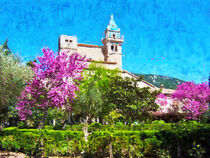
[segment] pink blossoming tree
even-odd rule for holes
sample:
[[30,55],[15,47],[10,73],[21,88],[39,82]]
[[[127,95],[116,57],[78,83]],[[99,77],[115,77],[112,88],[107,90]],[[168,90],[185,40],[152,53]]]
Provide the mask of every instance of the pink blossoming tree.
[[[171,94],[170,98],[172,101],[172,106],[175,105],[181,107],[182,111],[184,112],[187,119],[192,120],[198,120],[202,114],[203,114],[207,111],[209,102],[210,102],[210,89],[207,83],[196,84],[193,82],[185,82],[180,85],[178,85],[176,90],[175,92]],[[156,101],[161,107],[165,107],[167,105],[167,101],[165,96],[162,94],[158,96]]]
[[[31,115],[33,110],[39,110],[44,112],[42,123],[43,124],[47,116],[47,112],[49,108],[56,108],[60,109],[63,108],[67,110],[71,110],[70,104],[75,97],[75,91],[79,90],[76,84],[75,80],[81,80],[81,73],[86,66],[85,58],[76,53],[69,55],[65,52],[61,52],[59,55],[48,48],[42,48],[43,56],[37,58],[39,62],[33,64],[33,68],[34,76],[31,82],[29,82],[23,91],[21,97],[18,98],[18,103],[16,108],[19,112],[19,117],[20,115],[21,120],[26,120],[27,116]],[[39,128],[43,128],[41,124]]]

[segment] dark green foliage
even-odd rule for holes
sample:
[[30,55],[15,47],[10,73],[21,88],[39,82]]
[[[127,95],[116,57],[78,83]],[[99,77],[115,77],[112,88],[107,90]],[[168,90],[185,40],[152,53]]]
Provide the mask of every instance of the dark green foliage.
[[133,123],[135,121],[144,120],[149,118],[149,112],[157,110],[158,106],[155,102],[156,97],[159,92],[157,91],[152,92],[147,88],[140,88],[137,86],[138,82],[139,81],[134,79],[128,78],[123,78],[118,76],[113,78],[112,78],[109,84],[108,90],[106,94],[107,101],[107,105],[112,105],[113,110],[114,109],[123,116],[125,121],[129,124]]
[[88,129],[90,132],[99,131],[103,128],[102,124],[95,122],[93,123],[91,123],[88,128]]
[[34,59],[32,62],[31,60],[27,62],[27,66],[32,67],[33,69],[34,65],[33,62],[37,63],[35,62],[38,62]]
[[[158,133],[157,132],[157,137],[163,142],[162,144],[162,148],[167,148],[172,158],[179,157],[203,157],[207,157],[210,153],[208,149],[210,148],[210,126],[202,125],[198,126],[194,125],[191,123],[180,123],[178,124],[173,124],[172,128],[169,130],[164,130]],[[196,154],[195,152],[196,149]]]
[[77,125],[67,125],[65,128],[65,130],[76,131],[82,131],[82,129],[83,125],[81,124]]
[[[178,87],[176,86],[182,83],[186,81],[184,81],[176,78],[171,77],[158,75],[148,74],[134,74],[138,76],[140,75],[143,76],[143,79],[148,82],[160,88],[163,83],[165,89],[166,88],[171,89],[175,89]],[[155,75],[155,79],[154,81],[154,77]]]
[[61,155],[65,156],[66,155],[71,156],[78,155],[82,152],[82,148],[83,141],[82,136],[83,138],[83,133],[79,131],[67,131],[51,130],[23,129],[11,128],[7,128],[6,130],[5,128],[0,138],[0,148],[3,150],[16,151],[20,151],[27,154],[27,155],[32,156],[41,157],[41,155],[46,157],[52,155],[57,155],[57,156]]
[[[88,142],[83,141],[83,131],[72,131],[50,130],[49,126],[42,130],[32,129],[19,129],[15,127],[5,128],[3,132],[0,133],[0,150],[15,151],[19,151],[31,156],[41,157],[42,156],[46,157],[51,156],[68,156],[70,157],[82,155],[88,157],[109,157],[110,153],[110,144],[111,144],[114,157],[156,157],[154,158],[169,157],[173,158],[180,157],[186,157],[207,158],[209,154],[210,143],[210,125],[199,124],[195,122],[183,122],[176,124],[159,123],[155,122],[155,124],[147,125],[147,130],[140,129],[140,125],[130,126],[132,127],[124,126],[103,126],[97,123],[90,125],[91,133],[88,138]],[[120,130],[124,128],[126,130]]]
[[8,39],[2,44],[4,45],[0,46],[0,50],[1,49],[3,54],[8,55],[12,53],[10,49],[9,48],[7,42],[8,44]]
[[[175,123],[166,123],[160,122],[158,119],[158,122],[154,120],[152,124],[141,124],[128,126],[126,125],[102,125],[99,123],[93,123],[88,126],[88,128],[90,132],[99,131],[106,131],[110,129],[110,128],[115,131],[134,131],[151,130],[168,130],[172,129],[173,126],[174,128]],[[77,125],[67,125],[64,130],[71,131],[82,131],[83,124],[79,124]],[[193,123],[190,121],[187,126],[191,128],[199,128],[203,127],[203,124],[195,123]],[[45,126],[44,129],[52,129],[55,127],[53,126]],[[209,128],[210,128],[210,124],[206,124],[205,126]]]
[[119,71],[115,70],[109,70],[99,67],[94,66],[96,65],[91,65],[89,69],[83,73],[84,79],[80,84],[80,90],[73,104],[72,103],[74,116],[78,116],[83,119],[86,124],[90,124],[92,120],[90,119],[99,118],[100,123],[104,123],[104,120],[110,124],[114,124],[119,121],[124,122],[130,124],[136,121],[146,120],[150,120],[150,111],[154,111],[157,110],[158,106],[155,102],[156,97],[159,92],[157,91],[152,91],[148,88],[138,88],[138,82],[142,80],[141,75],[139,79],[123,78],[117,75]]

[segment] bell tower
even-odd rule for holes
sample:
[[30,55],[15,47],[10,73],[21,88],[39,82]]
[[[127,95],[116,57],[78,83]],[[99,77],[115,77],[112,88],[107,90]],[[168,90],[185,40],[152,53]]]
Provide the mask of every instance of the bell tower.
[[110,21],[108,26],[107,27],[105,31],[105,37],[102,41],[103,45],[104,43],[105,53],[105,61],[114,62],[116,62],[118,67],[121,68],[122,68],[122,48],[121,46],[124,40],[121,36],[120,33],[120,28],[118,28],[114,20],[113,15],[111,15]]

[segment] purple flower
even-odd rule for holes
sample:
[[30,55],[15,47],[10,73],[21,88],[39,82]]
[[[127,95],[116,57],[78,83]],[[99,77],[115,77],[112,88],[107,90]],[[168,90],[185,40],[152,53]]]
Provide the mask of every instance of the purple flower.
[[82,79],[81,74],[82,70],[87,66],[85,57],[81,57],[78,53],[74,53],[68,57],[68,52],[61,52],[59,56],[57,52],[54,52],[48,48],[42,48],[43,56],[37,58],[38,62],[34,64],[33,70],[35,75],[31,82],[29,82],[23,91],[21,97],[18,98],[17,110],[19,111],[20,119],[25,120],[27,116],[32,114],[31,107],[36,107],[37,109],[44,110],[48,109],[49,107],[54,108],[54,107],[59,108],[65,107],[67,109],[72,109],[69,104],[75,97],[75,91],[78,91],[78,87],[75,84],[75,79],[80,80]]

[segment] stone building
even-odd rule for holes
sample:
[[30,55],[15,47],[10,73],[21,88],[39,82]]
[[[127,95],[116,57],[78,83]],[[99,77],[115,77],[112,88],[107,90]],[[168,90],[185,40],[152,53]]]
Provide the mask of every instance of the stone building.
[[[105,30],[105,36],[102,40],[102,46],[86,44],[78,43],[77,41],[77,37],[72,36],[62,35],[59,38],[59,51],[65,51],[70,50],[69,53],[73,53],[75,51],[79,53],[79,54],[83,56],[85,55],[88,60],[89,63],[94,62],[98,63],[99,64],[108,69],[116,69],[116,68],[121,71],[122,75],[122,77],[125,77],[138,78],[138,77],[122,69],[122,46],[124,39],[122,35],[120,33],[120,29],[116,24],[114,20],[113,15],[111,15],[110,21],[106,29]],[[151,84],[143,80],[137,83],[140,88],[145,87],[149,87],[154,90],[157,90],[158,88]],[[165,93],[170,93],[170,89],[169,91]]]
[[86,44],[82,44],[77,42],[77,37],[64,35],[61,35],[59,39],[59,51],[68,50],[74,50],[70,52],[75,51],[82,55],[85,55],[87,59],[91,62],[92,61],[97,61],[103,64],[104,64],[104,66],[108,68],[113,69],[117,68],[121,70],[122,68],[122,48],[121,46],[124,40],[123,39],[120,34],[120,28],[118,28],[114,20],[113,16],[112,14],[109,24],[106,29],[105,32],[105,38],[102,40],[103,46],[94,45]]

